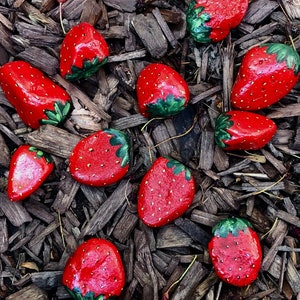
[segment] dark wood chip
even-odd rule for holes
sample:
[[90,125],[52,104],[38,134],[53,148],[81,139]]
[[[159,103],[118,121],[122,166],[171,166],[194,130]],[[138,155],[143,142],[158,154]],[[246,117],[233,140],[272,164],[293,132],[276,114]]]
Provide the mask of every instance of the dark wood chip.
[[164,56],[167,52],[168,46],[166,37],[164,35],[162,30],[154,16],[149,14],[145,16],[140,14],[135,16],[135,17],[132,21],[132,25],[137,34],[141,40],[145,47],[154,58],[160,58]]

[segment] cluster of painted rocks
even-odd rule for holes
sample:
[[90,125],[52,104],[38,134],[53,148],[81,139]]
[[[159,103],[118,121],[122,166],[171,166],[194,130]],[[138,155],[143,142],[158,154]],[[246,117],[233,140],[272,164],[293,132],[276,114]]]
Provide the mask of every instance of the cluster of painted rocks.
[[[215,123],[215,135],[216,143],[225,150],[255,150],[263,147],[272,139],[277,129],[273,121],[254,111],[264,109],[277,102],[290,92],[299,79],[300,57],[290,45],[270,43],[254,47],[248,51],[244,57],[231,93],[231,103],[234,109],[220,114]],[[65,120],[71,110],[71,99],[67,92],[40,71],[24,61],[13,61],[0,67],[0,81],[2,90],[25,124],[35,130],[44,124],[59,125]],[[169,157],[158,157],[143,178],[140,185],[137,204],[138,216],[147,226],[154,227],[164,226],[185,213],[193,201],[196,188],[194,179],[190,170],[180,162]],[[120,254],[115,246],[105,239],[92,238],[79,246],[67,262],[63,276],[63,282],[73,299],[107,299],[120,295],[125,283],[125,273]],[[107,128],[94,133],[80,140],[73,150],[69,160],[69,170],[74,179],[83,184],[100,187],[111,185],[125,177],[128,172],[130,164],[130,140],[126,133],[112,128]],[[249,222],[244,219],[233,217],[222,221],[213,228],[213,237],[208,245],[208,250],[217,275],[226,282],[238,286],[250,285],[258,276],[261,263],[262,252],[258,236]],[[182,76],[169,66],[161,63],[151,63],[144,68],[139,75],[136,85],[137,101],[141,114],[148,118],[162,118],[171,117],[179,113],[189,104],[190,96],[188,85]],[[66,79],[71,81],[84,80],[99,70],[107,61],[109,54],[109,48],[104,38],[94,27],[87,23],[80,23],[72,28],[66,35],[61,46],[60,59],[60,73]],[[225,0],[221,1],[195,0],[190,3],[186,14],[188,30],[192,38],[199,43],[218,42],[226,38],[230,31],[240,24],[247,11],[248,1]],[[12,156],[8,180],[8,196],[10,200],[17,201],[25,199],[39,187],[53,171],[54,163],[49,155],[29,145],[21,145]]]

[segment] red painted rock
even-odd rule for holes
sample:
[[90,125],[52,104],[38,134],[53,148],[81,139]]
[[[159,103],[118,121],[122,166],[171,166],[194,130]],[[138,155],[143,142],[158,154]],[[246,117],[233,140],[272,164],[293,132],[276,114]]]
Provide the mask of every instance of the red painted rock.
[[190,33],[192,38],[197,42],[202,43],[217,42],[226,38],[232,28],[236,27],[240,24],[246,13],[248,6],[248,0],[222,0],[218,1],[212,0],[193,0],[190,4],[186,13],[187,28]]
[[125,284],[125,273],[121,257],[115,245],[105,239],[95,238],[91,238],[80,245],[68,260],[64,269],[62,281],[67,290],[74,300],[93,299],[111,299],[115,296],[119,296]]
[[60,57],[60,72],[63,77],[70,81],[74,81],[87,78],[99,70],[107,61],[109,54],[109,48],[103,36],[90,24],[85,22],[74,26],[66,35],[61,46]]
[[276,132],[277,127],[275,123],[271,120],[262,115],[256,113],[245,111],[232,110],[228,112],[220,114],[216,119],[215,128],[215,140],[218,145],[225,150],[255,150],[263,148],[272,138]]
[[71,99],[67,92],[61,87],[55,83],[38,69],[32,66],[28,63],[24,61],[14,61],[4,64],[0,69],[0,84],[5,96],[15,109],[24,123],[31,128],[36,129],[45,124],[57,125],[63,122],[67,116],[71,108]]
[[50,175],[54,168],[54,163],[49,155],[38,149],[29,145],[21,145],[13,154],[11,158],[8,179],[8,183],[7,190],[8,198],[12,201],[17,201],[22,200],[26,198],[36,191],[46,179]]
[[300,73],[300,58],[298,52],[288,45],[279,43],[271,43],[269,44],[265,44],[251,48],[245,55],[243,59],[235,82],[232,88],[231,97],[232,106],[237,109],[244,110],[258,110],[263,109],[275,103],[288,94],[298,81]]
[[73,150],[69,160],[69,167],[70,173],[74,179],[81,183],[93,186],[103,186],[110,185],[117,182],[127,174],[129,167],[129,138],[125,133],[115,129],[109,128],[97,132],[80,140]]
[[184,109],[190,100],[190,94],[188,86],[186,82],[182,76],[172,68],[166,65],[159,63],[152,63],[144,68],[139,75],[136,86],[138,103],[141,114],[147,117],[167,117],[175,115]]
[[147,225],[151,227],[157,227],[165,225],[183,214],[189,207],[193,200],[195,192],[195,183],[189,169],[176,160],[164,157],[160,157],[154,162],[152,166],[143,178],[140,187],[138,197],[138,214],[141,220]]
[[224,219],[213,228],[213,237],[208,245],[208,251],[216,273],[220,279],[232,285],[241,287],[249,285],[257,278],[260,270],[262,258],[262,251],[258,235],[253,229],[252,225],[245,219],[232,217],[234,218]]

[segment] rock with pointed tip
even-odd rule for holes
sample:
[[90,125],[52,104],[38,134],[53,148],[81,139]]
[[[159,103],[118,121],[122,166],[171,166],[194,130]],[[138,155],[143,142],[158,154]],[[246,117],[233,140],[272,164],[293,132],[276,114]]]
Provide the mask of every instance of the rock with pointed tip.
[[277,126],[271,119],[259,114],[247,111],[232,110],[226,113],[221,113],[217,118],[215,124],[215,140],[218,145],[225,150],[257,150],[263,148],[272,138],[276,132]]
[[159,227],[167,224],[185,213],[193,201],[195,192],[195,184],[194,179],[189,169],[177,160],[165,157],[158,157],[149,170],[143,178],[140,187],[138,195],[138,214],[141,220],[147,225],[151,227]]
[[231,92],[231,101],[232,105],[235,109],[246,110],[258,110],[263,109],[277,102],[289,93],[298,81],[300,74],[300,57],[298,52],[288,45],[280,43],[271,43],[257,46],[250,49],[244,56]]
[[109,54],[109,48],[107,43],[101,34],[89,23],[84,22],[78,24],[71,28],[71,29],[66,35],[61,46],[60,55],[60,72],[63,77],[70,81],[74,81],[87,78],[96,72],[107,62]]
[[38,69],[34,67],[27,62],[23,61],[14,61],[5,64],[0,67],[0,84],[5,96],[15,109],[24,123],[31,128],[36,129],[40,127],[40,125],[45,124],[57,125],[63,122],[67,116],[71,108],[71,99],[68,93],[62,88],[45,75]]
[[37,190],[52,172],[54,168],[54,163],[49,155],[42,151],[36,148],[29,145],[20,145],[17,149],[13,154],[11,158],[9,170],[8,180],[7,191],[8,198],[12,201],[18,201],[23,200],[29,196]]

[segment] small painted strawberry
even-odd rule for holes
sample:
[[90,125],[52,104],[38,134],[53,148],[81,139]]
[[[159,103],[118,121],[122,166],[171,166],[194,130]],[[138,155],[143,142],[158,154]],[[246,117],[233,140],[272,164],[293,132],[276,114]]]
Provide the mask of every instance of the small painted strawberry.
[[62,280],[63,284],[74,300],[104,300],[115,299],[115,296],[119,296],[125,284],[125,273],[121,257],[115,245],[104,239],[96,238],[92,238],[78,246],[75,252],[69,258],[64,269]]
[[83,184],[95,186],[104,186],[112,184],[118,181],[127,174],[129,167],[129,139],[127,134],[115,129],[107,129],[101,130],[80,140],[74,148],[69,161],[69,165],[70,173],[74,179]]
[[188,103],[190,98],[190,94],[188,86],[186,82],[179,73],[169,66],[159,63],[151,63],[142,70],[138,77],[136,86],[137,92],[137,97],[140,113],[146,117],[168,117],[176,114],[183,110]]
[[213,237],[208,244],[208,251],[217,276],[222,280],[232,285],[241,287],[249,285],[256,279],[259,273],[262,259],[262,251],[259,237],[248,220],[234,217],[220,221],[213,229]]
[[42,151],[36,148],[29,145],[20,145],[17,149],[13,154],[11,158],[8,177],[8,181],[7,192],[8,198],[12,201],[17,201],[25,199],[38,189],[41,185],[51,173],[54,168],[54,164],[50,156]]
[[245,55],[240,66],[236,80],[232,88],[231,97],[232,107],[243,110],[257,110],[265,108],[275,103],[288,94],[298,81],[300,73],[300,58],[298,53],[291,46],[279,43],[270,43],[257,46],[249,50]]
[[32,66],[28,63],[24,61],[15,61],[4,64],[0,69],[0,84],[5,96],[15,109],[24,123],[31,128],[36,129],[40,127],[40,125],[45,124],[57,125],[63,122],[70,111],[71,105],[71,98],[65,90],[43,74],[40,70]]
[[74,26],[66,35],[61,46],[60,57],[60,71],[62,76],[68,80],[73,81],[87,78],[99,70],[107,61],[109,54],[109,48],[103,36],[89,23],[81,23]]
[[228,112],[220,114],[216,119],[215,128],[215,140],[218,145],[226,150],[257,150],[263,148],[272,138],[276,132],[276,124],[271,120],[262,115],[256,113],[245,111],[236,111],[232,110]]
[[248,8],[248,0],[221,0],[217,1],[213,0],[193,0],[188,7],[186,15],[187,28],[190,33],[192,38],[197,42],[202,43],[217,42],[226,38],[232,28],[238,27],[245,15]]
[[183,214],[189,207],[193,200],[195,192],[195,185],[194,180],[188,168],[178,161],[170,158],[161,157],[156,159],[152,166],[143,178],[139,188],[138,199],[138,214],[141,220],[147,225],[151,227],[157,227],[162,226],[172,221]]

